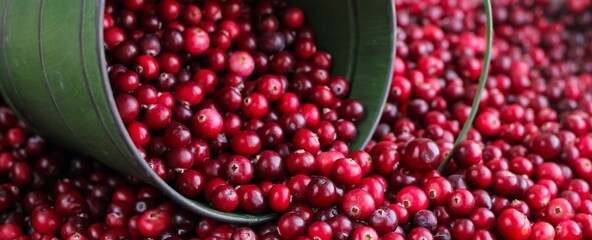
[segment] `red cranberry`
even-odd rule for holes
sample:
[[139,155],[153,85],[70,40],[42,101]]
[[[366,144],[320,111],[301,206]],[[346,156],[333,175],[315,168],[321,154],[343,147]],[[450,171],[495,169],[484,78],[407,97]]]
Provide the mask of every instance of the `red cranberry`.
[[176,180],[176,190],[182,194],[187,197],[194,198],[199,196],[203,190],[205,184],[205,180],[203,176],[197,171],[191,169],[186,171],[185,171],[178,176]]
[[427,209],[429,202],[428,198],[425,192],[421,189],[417,187],[413,186],[409,186],[402,188],[399,192],[396,197],[395,202],[401,205],[406,208],[409,213],[412,217],[417,212],[424,209]]
[[459,167],[463,168],[467,168],[477,164],[482,160],[482,154],[481,147],[475,142],[470,140],[466,140],[459,143],[457,147],[454,149],[453,158],[455,162]]
[[299,236],[303,236],[306,231],[306,226],[303,218],[298,215],[299,214],[293,213],[287,213],[280,217],[278,224],[278,231],[280,235],[283,239],[295,239]]
[[558,223],[556,227],[555,226],[556,234],[555,238],[559,240],[562,239],[582,239],[583,233],[581,227],[575,221],[569,220],[565,220],[559,223]]
[[258,214],[262,213],[266,210],[267,206],[267,202],[265,197],[261,189],[254,185],[248,184],[250,185],[243,185],[238,187],[237,191],[239,198],[239,209],[247,213],[254,214]]
[[254,173],[253,166],[248,158],[238,155],[234,155],[225,162],[223,166],[223,170],[226,176],[231,184],[245,184],[249,182],[253,177]]
[[575,215],[574,210],[570,203],[566,199],[562,198],[555,198],[548,203],[545,209],[546,217],[545,215],[545,220],[552,224],[556,224],[564,220],[570,219]]
[[310,182],[307,189],[307,198],[310,204],[315,207],[327,207],[331,205],[336,200],[335,186],[331,180],[325,177],[314,177]]
[[269,108],[269,104],[266,98],[262,94],[256,93],[254,93],[247,97],[243,100],[243,104],[241,109],[245,117],[253,119],[257,119],[261,118],[268,112]]
[[241,155],[246,155],[246,156],[255,154],[259,152],[261,148],[262,143],[260,137],[253,131],[241,131],[234,135],[231,140],[231,147],[234,152]]
[[362,169],[354,159],[350,158],[341,158],[333,163],[332,170],[332,177],[337,181],[343,184],[348,185],[354,185],[358,183],[362,178]]
[[365,239],[372,240],[379,239],[379,236],[375,229],[372,228],[367,226],[362,226],[358,228],[353,229],[355,230],[351,233],[351,238],[354,239]]
[[31,213],[31,225],[34,230],[39,233],[44,234],[56,234],[60,229],[62,223],[62,219],[57,212],[57,211],[48,207],[42,207],[38,208]]
[[223,126],[223,121],[222,117],[216,110],[212,109],[203,109],[198,112],[195,115],[192,122],[192,127],[193,131],[203,138],[212,138],[222,132]]
[[438,166],[442,160],[438,146],[431,140],[423,138],[418,138],[408,143],[404,151],[401,161],[402,166],[412,171],[421,172],[426,172],[430,170],[434,170]]
[[208,33],[197,27],[187,27],[183,33],[184,50],[189,53],[193,55],[199,55],[204,54],[210,45],[210,38]]
[[221,211],[230,212],[237,208],[239,203],[239,198],[236,190],[232,186],[228,185],[221,185],[216,188],[211,194],[210,201],[213,207]]
[[348,192],[343,199],[342,208],[346,215],[354,219],[359,219],[357,220],[365,219],[371,215],[375,207],[374,201],[371,195],[367,192],[363,190],[359,189],[355,189]]

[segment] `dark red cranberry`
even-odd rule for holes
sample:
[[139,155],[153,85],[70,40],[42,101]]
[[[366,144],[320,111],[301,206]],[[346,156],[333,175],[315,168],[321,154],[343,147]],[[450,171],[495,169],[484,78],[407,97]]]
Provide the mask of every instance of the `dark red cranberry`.
[[418,138],[408,143],[404,151],[401,161],[402,166],[410,170],[420,172],[426,172],[434,169],[439,166],[442,160],[438,146],[431,140],[423,138]]

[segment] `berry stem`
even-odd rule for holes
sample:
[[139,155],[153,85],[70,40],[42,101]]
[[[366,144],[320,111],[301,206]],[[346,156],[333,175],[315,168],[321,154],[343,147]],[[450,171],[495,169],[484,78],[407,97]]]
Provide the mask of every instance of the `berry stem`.
[[481,74],[479,80],[478,87],[468,118],[455,141],[454,145],[450,152],[446,155],[444,160],[438,168],[438,172],[443,172],[445,168],[451,160],[452,153],[460,142],[464,140],[477,114],[480,102],[482,92],[485,86],[488,75],[491,56],[492,40],[492,29],[493,29],[491,4],[490,0],[483,0],[483,4],[485,9],[486,19],[486,49],[484,55],[483,64]]

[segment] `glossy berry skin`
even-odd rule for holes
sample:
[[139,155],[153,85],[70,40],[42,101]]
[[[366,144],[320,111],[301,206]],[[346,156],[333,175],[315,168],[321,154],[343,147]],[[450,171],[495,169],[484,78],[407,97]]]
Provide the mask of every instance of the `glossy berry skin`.
[[475,205],[475,201],[474,197],[471,192],[465,189],[458,189],[453,191],[448,199],[447,205],[453,215],[464,216],[470,213],[474,209]]
[[212,138],[216,136],[222,132],[223,128],[223,119],[221,115],[214,109],[205,108],[197,112],[193,118],[192,123],[192,129],[199,137],[207,139]]
[[583,235],[583,232],[580,226],[575,221],[569,220],[565,220],[560,222],[559,222],[555,228],[556,234],[556,238],[557,240],[578,239],[582,239]]
[[510,208],[503,211],[499,216],[497,222],[497,227],[499,231],[502,236],[508,239],[520,239],[524,240],[528,238],[531,233],[531,229],[530,222],[526,216],[525,216],[517,210],[512,208]]
[[232,137],[230,144],[233,151],[238,154],[247,156],[255,154],[260,151],[262,145],[261,140],[257,133],[253,131],[240,131]]
[[369,226],[376,230],[378,234],[382,235],[396,230],[398,223],[397,216],[394,210],[393,210],[388,207],[380,207],[375,209],[367,220]]
[[294,135],[292,141],[292,143],[295,149],[301,149],[316,155],[320,150],[321,148],[317,135],[311,131],[307,129],[299,129]]
[[175,186],[177,191],[187,197],[194,198],[199,196],[203,191],[205,184],[205,180],[201,173],[195,170],[189,169],[180,174],[179,175],[176,180]]
[[280,236],[284,239],[295,239],[300,236],[304,235],[306,231],[306,227],[304,219],[295,213],[287,213],[280,217],[278,224],[278,232]]
[[313,223],[312,223],[308,229],[307,233],[307,237],[308,236],[314,239],[325,240],[330,240],[332,236],[333,232],[330,225],[328,223],[321,221],[317,221]]
[[547,222],[542,221],[533,224],[530,236],[528,239],[533,239],[531,240],[540,239],[555,239],[556,234],[555,230],[553,226]]
[[266,211],[268,203],[267,204],[266,199],[262,191],[258,186],[250,184],[241,185],[241,186],[237,188],[237,191],[239,199],[239,209],[245,213],[254,214],[260,214]]
[[286,169],[288,173],[293,174],[297,174],[301,173],[310,175],[314,170],[315,172],[316,163],[314,155],[306,151],[299,149],[288,155],[286,161]]
[[399,162],[400,162],[404,159],[400,155],[398,150],[392,147],[384,147],[371,152],[372,164],[372,168],[376,170],[379,173],[385,175],[392,173]]
[[420,239],[433,240],[434,238],[434,237],[428,229],[422,227],[418,227],[411,230],[407,236],[408,236],[408,239]]
[[134,60],[133,67],[138,75],[142,78],[148,80],[148,81],[156,79],[158,75],[159,71],[159,66],[157,60],[153,57],[149,55],[140,55]]
[[324,177],[314,177],[310,182],[307,188],[307,198],[309,203],[314,207],[327,207],[332,205],[337,197],[336,192],[335,186],[332,181],[328,178]]
[[241,109],[244,116],[250,119],[258,119],[263,117],[267,113],[269,109],[269,105],[268,101],[265,96],[259,93],[254,93],[244,99]]
[[562,221],[571,219],[575,214],[574,210],[570,203],[566,199],[562,198],[555,198],[550,201],[547,205],[545,209],[545,214],[546,212],[545,219],[546,221],[552,224],[556,224]]
[[12,239],[16,239],[21,236],[23,236],[23,231],[22,233],[21,227],[16,224],[12,223],[6,223],[8,224],[4,224],[0,225],[0,236],[2,236],[2,239],[7,239],[5,240]]
[[144,237],[155,238],[160,236],[165,231],[170,227],[170,223],[171,217],[168,212],[156,209],[145,211],[142,215],[138,220],[138,230]]
[[470,140],[466,140],[459,143],[453,154],[453,158],[455,162],[459,167],[463,168],[467,168],[477,164],[482,160],[482,154],[481,147],[475,142]]
[[249,159],[243,156],[239,155],[233,155],[227,160],[222,167],[223,172],[228,179],[231,184],[246,184],[250,182],[254,175],[253,165]]
[[148,108],[144,114],[143,122],[145,123],[147,127],[153,130],[158,130],[162,129],[166,127],[171,123],[172,119],[172,113],[171,109],[161,104],[154,104]]
[[238,75],[242,77],[247,77],[252,74],[255,68],[255,63],[252,56],[248,53],[244,51],[236,51],[229,56],[228,63],[228,67],[229,71]]
[[371,195],[367,192],[363,190],[359,189],[355,189],[350,191],[344,196],[342,204],[342,209],[347,216],[357,220],[361,220],[365,219],[371,215],[375,207],[375,202]]
[[184,50],[189,53],[193,55],[199,55],[204,54],[210,45],[210,38],[208,34],[200,28],[196,27],[190,27],[185,29],[183,33],[184,45]]
[[400,162],[402,166],[409,170],[422,173],[428,171],[433,170],[440,164],[442,160],[439,149],[435,142],[429,139],[423,138],[419,138],[414,140],[413,140],[407,144]]
[[552,134],[547,134],[543,133],[536,137],[533,142],[533,151],[538,154],[543,158],[548,159],[554,157],[558,155],[561,149],[561,144],[559,139],[556,135]]
[[34,230],[39,233],[44,234],[56,234],[60,229],[62,222],[62,217],[58,214],[56,210],[46,207],[41,207],[41,209],[37,209],[32,212],[31,217],[31,225]]
[[354,229],[354,230],[351,234],[351,238],[354,239],[376,240],[379,239],[379,235],[378,234],[373,228],[366,226],[361,226],[361,227]]
[[551,199],[551,195],[548,189],[545,187],[541,185],[534,185],[527,189],[527,190],[525,194],[525,200],[528,205],[533,209],[540,209],[544,207],[548,204]]
[[289,189],[286,185],[280,184],[275,184],[270,190],[269,195],[269,199],[270,207],[273,211],[278,212],[282,212],[286,211],[289,207],[291,200],[291,194]]
[[331,176],[338,182],[345,185],[354,185],[358,183],[362,178],[362,169],[354,159],[350,158],[340,158],[335,161],[332,166],[331,171],[332,172]]
[[410,216],[412,216],[419,211],[428,208],[429,202],[427,194],[421,189],[417,187],[413,186],[408,186],[401,189],[398,193],[395,199],[395,203],[399,204],[408,210]]
[[202,102],[204,95],[203,90],[200,85],[194,82],[186,82],[176,87],[174,96],[176,100],[183,104],[190,106],[194,106]]
[[149,142],[150,138],[150,134],[146,125],[140,122],[133,122],[127,126],[127,130],[129,135],[131,139],[134,144],[141,147],[146,146]]
[[431,204],[437,206],[446,204],[453,190],[452,186],[449,181],[445,178],[441,177],[432,177],[424,184],[423,189],[426,193],[428,197]]
[[138,100],[132,96],[128,94],[120,94],[115,97],[115,100],[119,115],[124,123],[128,124],[132,122],[136,119],[139,114],[140,110],[140,106]]
[[232,186],[228,185],[221,185],[215,189],[212,193],[209,201],[215,209],[226,212],[230,212],[234,210],[238,207],[239,201],[238,195],[236,190]]

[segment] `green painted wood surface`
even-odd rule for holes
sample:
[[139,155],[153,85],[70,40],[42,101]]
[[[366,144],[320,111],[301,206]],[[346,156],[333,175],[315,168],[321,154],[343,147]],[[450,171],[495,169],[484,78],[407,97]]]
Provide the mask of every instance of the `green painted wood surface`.
[[[166,195],[185,208],[200,215],[228,222],[243,224],[255,224],[273,219],[277,215],[271,214],[257,216],[238,213],[224,213],[211,209],[208,205],[185,198],[160,179],[137,153],[117,113],[105,68],[102,29],[104,0],[74,0],[66,2],[55,0],[0,0],[0,90],[8,104],[14,108],[18,116],[30,125],[32,129],[50,140],[92,157],[122,172],[139,178],[159,188]],[[392,74],[391,63],[394,56],[394,8],[391,1],[373,0],[293,0],[292,3],[303,8],[307,19],[315,30],[319,48],[332,54],[333,73],[345,76],[352,81],[351,96],[362,101],[368,113],[365,119],[358,127],[359,136],[352,145],[350,149],[362,149],[371,137],[385,102]]]

